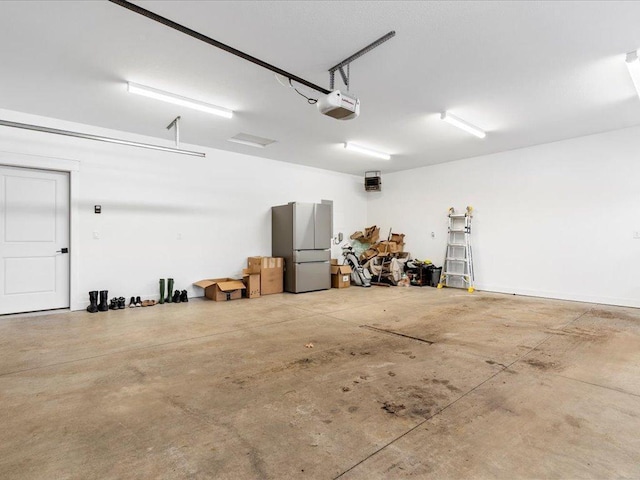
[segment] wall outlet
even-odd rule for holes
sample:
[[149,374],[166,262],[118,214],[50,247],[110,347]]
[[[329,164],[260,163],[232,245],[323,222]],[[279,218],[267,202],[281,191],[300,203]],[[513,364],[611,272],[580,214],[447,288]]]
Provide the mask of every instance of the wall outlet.
[[431,232],[431,237],[432,239],[435,238],[435,232]]

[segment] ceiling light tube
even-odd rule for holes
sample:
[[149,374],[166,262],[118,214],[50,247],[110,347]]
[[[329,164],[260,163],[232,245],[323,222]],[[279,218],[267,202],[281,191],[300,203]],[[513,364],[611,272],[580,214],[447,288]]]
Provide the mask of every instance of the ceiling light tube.
[[486,132],[475,126],[447,112],[443,112],[441,115],[441,119],[452,125],[453,125],[467,132],[480,138],[486,138]]
[[344,145],[345,149],[353,151],[367,155],[377,158],[385,160],[390,160],[391,156],[390,154],[370,149],[347,141]]
[[128,92],[139,95],[182,106],[227,118],[232,118],[233,111],[225,108],[203,102],[153,88],[137,84],[132,82],[128,82]]
[[638,96],[640,96],[640,61],[637,51],[633,51],[628,53],[626,57],[626,64],[635,87],[637,92]]

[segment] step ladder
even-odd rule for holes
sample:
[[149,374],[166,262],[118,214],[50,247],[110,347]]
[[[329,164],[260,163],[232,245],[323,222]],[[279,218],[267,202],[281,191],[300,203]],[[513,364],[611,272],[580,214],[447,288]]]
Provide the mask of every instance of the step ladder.
[[470,294],[474,291],[474,278],[473,263],[471,243],[471,224],[473,207],[467,206],[465,213],[456,213],[454,207],[450,207],[448,215],[449,221],[447,245],[444,263],[439,283],[437,288],[449,287],[460,288],[466,288]]

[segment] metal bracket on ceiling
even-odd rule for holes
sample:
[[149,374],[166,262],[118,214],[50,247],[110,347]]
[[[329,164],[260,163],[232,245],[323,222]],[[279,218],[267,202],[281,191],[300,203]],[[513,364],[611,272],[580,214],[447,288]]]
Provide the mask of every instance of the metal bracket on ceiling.
[[[350,63],[372,50],[383,43],[394,37],[396,32],[395,31],[391,31],[386,34],[334,66],[329,69],[330,79],[330,90],[334,90],[335,76],[335,72],[339,71],[348,92],[350,84]],[[345,74],[344,67],[348,67]]]
[[169,130],[173,127],[175,127],[175,142],[176,148],[179,148],[179,139],[180,141],[179,134],[179,123],[181,118],[182,117],[178,116],[166,127],[168,131]]

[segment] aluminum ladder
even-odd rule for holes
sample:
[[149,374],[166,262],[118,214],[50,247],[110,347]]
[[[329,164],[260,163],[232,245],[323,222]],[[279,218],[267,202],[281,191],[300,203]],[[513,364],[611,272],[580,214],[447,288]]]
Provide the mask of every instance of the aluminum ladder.
[[460,288],[466,288],[469,293],[474,292],[474,277],[473,262],[471,242],[471,224],[473,208],[467,205],[465,213],[456,213],[453,207],[449,208],[448,216],[449,220],[447,246],[443,268],[437,288],[449,287]]

